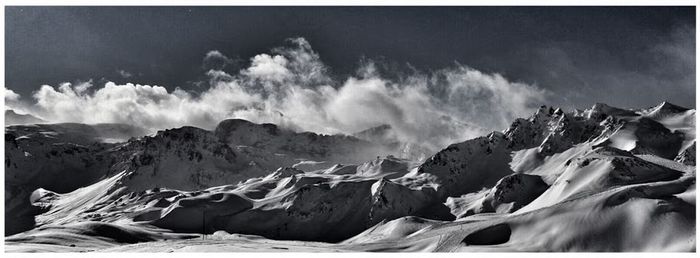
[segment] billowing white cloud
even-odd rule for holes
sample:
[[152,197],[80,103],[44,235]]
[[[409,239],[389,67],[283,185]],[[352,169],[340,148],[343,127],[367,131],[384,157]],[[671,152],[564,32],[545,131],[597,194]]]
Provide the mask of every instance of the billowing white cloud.
[[[65,83],[55,87],[43,85],[33,96],[36,101],[32,106],[32,111],[42,117],[58,122],[102,123],[107,122],[137,124],[154,130],[189,125],[213,129],[219,121],[229,118],[241,118],[260,123],[268,122],[294,129],[330,134],[341,133],[348,134],[383,124],[390,124],[401,139],[421,144],[433,150],[486,133],[490,130],[503,130],[513,118],[529,115],[534,108],[543,103],[547,92],[533,85],[511,82],[499,74],[488,74],[460,65],[424,74],[415,74],[395,79],[389,79],[376,71],[371,61],[365,63],[356,76],[351,76],[341,81],[333,81],[321,59],[306,40],[300,38],[290,40],[291,46],[273,49],[270,53],[256,55],[250,59],[250,65],[236,74],[229,74],[219,69],[212,68],[207,72],[209,88],[198,94],[177,89],[170,92],[163,87],[128,83],[121,86],[109,81],[101,88],[88,91],[92,83],[75,85]],[[216,51],[208,53],[205,59],[224,55]]]
[[260,54],[252,58],[250,67],[242,72],[246,75],[253,79],[256,79],[264,81],[281,82],[290,77],[291,77],[291,72],[287,69],[288,61],[284,56],[279,55],[271,56],[267,54]]
[[486,74],[468,67],[460,66],[453,69],[445,70],[441,72],[446,79],[447,90],[446,107],[452,109],[451,113],[469,121],[481,120],[478,124],[487,128],[497,128],[509,124],[514,118],[526,115],[522,112],[533,112],[529,107],[544,104],[547,92],[531,85],[509,81],[499,74]]
[[27,108],[27,104],[23,102],[20,95],[12,90],[7,88],[3,87],[4,100],[5,104],[5,109],[11,109],[17,112],[22,113],[28,113]]
[[10,101],[14,101],[19,100],[20,96],[20,95],[9,89],[5,88],[3,88],[4,96],[4,98],[6,102]]

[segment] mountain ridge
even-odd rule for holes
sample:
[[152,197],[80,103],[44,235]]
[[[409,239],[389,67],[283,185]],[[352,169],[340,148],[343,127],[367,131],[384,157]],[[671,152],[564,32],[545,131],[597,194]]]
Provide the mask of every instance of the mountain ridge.
[[[341,249],[365,250],[414,248],[464,250],[482,250],[473,246],[481,231],[489,229],[508,236],[508,245],[493,247],[505,250],[640,250],[651,247],[667,250],[656,238],[642,240],[629,235],[629,243],[613,246],[605,242],[607,238],[592,239],[586,234],[605,234],[602,227],[585,228],[591,222],[570,210],[585,208],[597,216],[622,218],[668,214],[664,219],[646,221],[642,224],[626,224],[619,232],[647,232],[645,228],[668,227],[676,231],[676,236],[661,235],[673,241],[695,235],[689,231],[691,206],[686,197],[694,193],[695,167],[694,109],[677,108],[666,102],[649,109],[627,110],[598,103],[585,110],[566,111],[543,105],[531,117],[517,119],[505,130],[450,145],[420,163],[390,155],[369,155],[363,144],[368,142],[351,136],[328,136],[294,132],[269,124],[259,125],[242,120],[225,120],[213,132],[191,127],[167,130],[121,143],[103,143],[84,149],[83,154],[100,147],[103,156],[115,159],[100,166],[108,172],[91,186],[61,193],[43,187],[31,194],[33,203],[42,210],[38,217],[39,228],[9,237],[7,244],[20,246],[42,229],[58,225],[68,227],[89,221],[109,223],[120,221],[126,225],[147,225],[184,237],[195,234],[251,234],[277,240],[329,241]],[[22,157],[27,150],[38,156],[37,150],[23,149],[33,138],[8,137],[6,127],[6,146],[13,146],[11,157]],[[559,220],[562,228],[571,229],[560,242],[548,237],[558,234],[541,227],[538,220]],[[295,166],[306,161],[327,162],[317,169]],[[380,134],[392,128],[380,125],[361,134]],[[112,185],[107,192],[91,191],[95,184]],[[343,160],[333,157],[347,157],[357,149],[365,155]],[[11,174],[26,170],[27,162],[9,170]],[[637,215],[630,215],[629,210],[640,205],[646,208]],[[410,234],[398,233],[416,227],[423,228]],[[690,246],[679,243],[674,250],[686,250]],[[63,219],[62,212],[72,212],[78,215]],[[579,226],[566,221],[573,220],[589,221]],[[6,161],[6,169],[21,163]],[[428,236],[441,235],[439,242]],[[549,245],[531,241],[550,241]],[[112,242],[103,248],[120,245]],[[656,200],[664,205],[651,205]]]

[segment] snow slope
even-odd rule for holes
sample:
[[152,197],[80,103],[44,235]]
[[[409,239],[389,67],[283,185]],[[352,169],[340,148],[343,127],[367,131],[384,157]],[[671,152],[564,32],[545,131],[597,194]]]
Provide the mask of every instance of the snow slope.
[[[695,111],[664,102],[652,108],[629,110],[598,103],[586,110],[568,112],[544,105],[528,118],[515,120],[508,129],[448,146],[423,161],[400,158],[392,147],[347,136],[331,136],[294,132],[268,124],[259,125],[241,120],[224,120],[214,132],[186,126],[119,143],[99,143],[60,157],[64,160],[89,159],[101,154],[105,161],[91,167],[72,165],[75,169],[50,172],[57,175],[82,171],[95,177],[75,184],[73,188],[61,191],[39,184],[23,185],[20,177],[14,184],[33,191],[28,197],[36,211],[36,228],[5,238],[9,251],[150,251],[251,251],[255,250],[322,251],[695,251]],[[15,174],[31,167],[37,148],[21,147],[29,145],[73,146],[49,132],[26,138],[6,136],[6,143],[16,147],[10,151],[10,166],[17,164]],[[380,127],[356,134],[360,137],[389,136],[388,128]],[[18,199],[5,199],[7,203],[23,203]]]
[[33,216],[39,211],[30,205],[29,198],[30,193],[38,188],[45,188],[59,192],[67,192],[97,182],[107,174],[113,157],[112,149],[116,144],[102,141],[107,138],[114,139],[139,136],[145,132],[137,128],[125,125],[108,124],[94,125],[72,124],[43,124],[39,125],[18,125],[5,127],[5,197],[6,235],[20,232],[31,228],[34,223]]

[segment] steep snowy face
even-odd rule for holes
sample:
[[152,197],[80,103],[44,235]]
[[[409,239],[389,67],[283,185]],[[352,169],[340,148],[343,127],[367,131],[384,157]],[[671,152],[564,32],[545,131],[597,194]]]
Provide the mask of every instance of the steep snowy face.
[[678,154],[674,160],[674,161],[682,163],[688,165],[695,166],[696,164],[696,145],[694,141],[693,144],[687,148],[682,151],[682,152]]
[[681,150],[684,138],[684,133],[677,131],[673,132],[665,127],[660,123],[651,119],[644,117],[628,124],[635,127],[634,134],[637,140],[634,148],[630,150],[632,152],[636,154],[650,154],[669,159],[673,159]]
[[278,155],[301,159],[328,161],[336,163],[359,163],[380,156],[386,155],[389,150],[380,143],[373,143],[350,136],[342,135],[321,135],[309,132],[299,133],[270,124],[256,124],[245,120],[235,119],[221,121],[214,132],[218,138],[233,147],[245,146],[262,150]]
[[30,205],[29,197],[35,189],[42,188],[61,193],[69,192],[74,190],[97,182],[109,175],[122,171],[122,160],[117,157],[128,156],[119,146],[123,143],[112,143],[147,134],[142,129],[133,126],[120,124],[102,124],[90,125],[70,123],[60,124],[18,125],[5,127],[5,178],[6,182],[5,215],[13,220],[6,220],[6,234],[12,234],[32,228],[35,224],[34,217],[39,210]]
[[412,189],[398,183],[382,178],[372,186],[372,202],[369,215],[369,220],[368,225],[372,226],[384,220],[392,220],[401,217],[411,215],[419,216],[424,218],[440,220],[451,220],[455,218],[449,211],[447,207],[443,205],[434,189],[430,188]]
[[586,118],[591,120],[600,121],[610,116],[621,118],[622,117],[631,117],[638,116],[637,112],[620,108],[610,106],[606,104],[602,103],[596,103],[590,108],[582,112],[582,116]]
[[101,177],[100,173],[104,173],[109,149],[116,145],[100,142],[97,132],[91,126],[74,124],[58,124],[52,125],[15,126],[6,127],[5,136],[5,148],[6,154],[5,159],[6,179],[7,185],[36,184],[44,184],[51,183],[55,185],[57,191],[70,190],[92,179]]
[[658,105],[649,109],[641,110],[641,113],[650,118],[657,120],[662,120],[671,117],[676,117],[680,114],[683,114],[689,111],[693,111],[690,109],[675,105],[671,103],[664,101]]
[[451,213],[460,218],[479,213],[511,213],[530,203],[544,192],[549,186],[539,176],[524,174],[513,174],[504,177],[497,182],[493,188],[475,193],[464,195],[460,197],[449,197],[446,204],[451,208]]
[[535,147],[539,147],[539,153],[546,156],[566,150],[576,144],[591,140],[605,132],[612,130],[621,125],[621,122],[607,112],[618,114],[631,115],[635,114],[620,111],[602,104],[596,104],[591,109],[581,112],[566,113],[559,109],[555,109],[551,107],[543,106],[533,115],[527,119],[517,119],[504,133],[509,142],[509,149],[516,150],[527,149]]
[[621,122],[620,126],[603,137],[599,137],[597,143],[610,146],[637,154],[644,154],[653,155],[668,159],[673,159],[679,155],[682,151],[694,143],[695,139],[695,110],[691,110],[679,107],[669,103],[664,102],[659,105],[648,109],[636,110],[637,116],[623,116],[615,118]]
[[697,112],[693,109],[688,109],[671,104],[666,101],[655,107],[640,111],[642,115],[661,124],[673,134],[682,134],[683,138],[681,146],[681,151],[695,144],[695,114]]
[[220,141],[212,132],[193,127],[183,127],[181,128],[159,131],[155,136],[132,140],[118,147],[117,152],[121,154],[116,158],[121,161],[112,168],[116,172],[124,170],[128,172],[122,183],[130,188],[129,190],[136,192],[152,188],[164,187],[173,189],[188,190],[194,190],[224,184],[236,183],[251,177],[261,175],[262,169],[243,157],[238,156],[228,145]]
[[543,106],[532,116],[527,119],[517,119],[504,133],[510,142],[508,147],[513,150],[518,150],[538,147],[541,155],[547,156],[564,151],[577,144],[594,141],[639,154],[652,154],[667,158],[673,158],[681,149],[690,145],[694,139],[694,130],[688,130],[694,127],[694,110],[688,110],[665,102],[648,110],[627,110],[613,107],[599,103],[586,110],[566,113],[559,109]]
[[491,186],[504,176],[514,173],[509,165],[511,158],[507,140],[502,133],[495,132],[486,137],[480,137],[460,143],[450,145],[445,149],[432,156],[417,168],[417,175],[426,174],[435,178],[435,182],[439,195],[444,199],[450,196],[457,196],[482,189],[484,187]]
[[12,234],[32,228],[34,224],[34,215],[39,211],[29,203],[29,196],[36,188],[46,188],[54,191],[65,192],[96,182],[105,174],[110,165],[110,148],[114,145],[100,142],[97,134],[90,126],[64,125],[6,126],[5,137],[5,198],[6,234]]

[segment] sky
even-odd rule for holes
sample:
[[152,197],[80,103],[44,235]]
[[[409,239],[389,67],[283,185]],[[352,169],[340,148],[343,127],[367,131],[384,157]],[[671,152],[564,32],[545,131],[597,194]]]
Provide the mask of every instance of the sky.
[[528,116],[540,105],[583,109],[600,102],[620,107],[645,108],[666,101],[695,109],[695,7],[33,7],[11,6],[5,8],[5,106],[55,122],[116,122],[133,123],[155,129],[189,125],[211,128],[221,119],[236,117],[259,122],[273,122],[297,129],[328,133],[348,133],[388,122],[408,138],[444,137],[433,140],[442,144],[493,130],[502,130],[516,117]]

